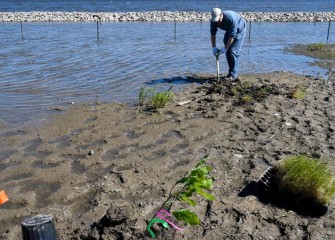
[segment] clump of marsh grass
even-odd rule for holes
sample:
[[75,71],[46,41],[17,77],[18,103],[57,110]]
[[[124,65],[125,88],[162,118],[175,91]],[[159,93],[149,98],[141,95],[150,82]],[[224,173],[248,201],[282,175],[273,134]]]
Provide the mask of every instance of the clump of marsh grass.
[[324,43],[311,43],[313,44],[309,44],[307,47],[307,50],[310,51],[321,51],[325,48],[326,44]]
[[241,103],[243,104],[247,104],[251,102],[253,98],[250,94],[245,94],[247,95],[243,95],[241,98]]
[[300,84],[296,86],[293,90],[289,92],[288,97],[293,98],[297,100],[301,100],[301,99],[305,98],[306,94],[307,96],[306,86],[305,86],[301,84]]
[[155,88],[149,88],[147,89],[143,87],[141,87],[139,94],[138,101],[138,105],[141,106],[145,106],[149,109],[151,109],[156,110],[160,108],[164,108],[166,105],[172,98],[174,94],[171,92],[172,86],[167,90],[169,91],[157,92]]
[[278,190],[283,193],[287,193],[296,196],[298,200],[305,201],[311,201],[318,205],[328,205],[333,199],[335,192],[335,178],[327,166],[326,163],[318,159],[315,159],[306,155],[297,155],[281,161],[274,167],[276,172],[275,178],[277,182]]
[[146,89],[145,87],[141,87],[140,90],[138,100],[138,105],[141,106],[145,106],[143,105],[147,104],[148,100],[150,97],[151,96],[152,96],[154,91],[156,90],[153,88]]
[[173,96],[173,93],[169,91],[163,92],[155,93],[150,100],[150,102],[156,110],[160,108],[164,108],[167,103],[167,102],[171,100]]

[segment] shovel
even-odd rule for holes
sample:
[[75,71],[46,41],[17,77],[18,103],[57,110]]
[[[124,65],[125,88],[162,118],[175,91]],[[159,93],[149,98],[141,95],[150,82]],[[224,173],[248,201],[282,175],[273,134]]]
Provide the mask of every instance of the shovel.
[[215,54],[216,60],[217,75],[217,82],[221,81],[220,80],[220,72],[219,68],[220,68],[219,64],[219,60],[220,50],[219,52]]

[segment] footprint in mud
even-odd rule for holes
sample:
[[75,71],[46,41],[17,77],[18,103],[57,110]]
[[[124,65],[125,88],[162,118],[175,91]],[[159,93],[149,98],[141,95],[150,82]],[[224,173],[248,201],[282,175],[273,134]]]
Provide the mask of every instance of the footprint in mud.
[[37,151],[35,150],[42,144],[42,140],[39,138],[35,138],[37,139],[30,140],[26,142],[25,142],[20,146],[25,147],[24,151],[27,152]]
[[81,145],[75,148],[78,152],[79,151],[90,149],[93,147],[100,147],[108,142],[104,139],[99,139],[101,140],[91,141],[86,144],[82,145]]
[[62,136],[52,141],[49,141],[48,143],[53,145],[57,148],[62,148],[60,149],[68,147],[71,145],[69,141],[68,140],[68,136],[64,135],[66,136]]
[[20,182],[16,187],[20,188],[20,194],[24,194],[31,191],[35,192],[36,196],[36,203],[34,204],[36,208],[41,208],[46,207],[49,203],[48,197],[53,193],[57,192],[60,187],[61,186],[57,183],[51,183],[42,181],[30,180],[26,180],[28,181]]
[[180,151],[181,150],[185,149],[185,148],[189,147],[189,144],[187,143],[181,143],[179,144],[178,144],[174,146],[169,150],[171,153],[175,153]]
[[27,134],[27,132],[23,130],[18,129],[20,130],[16,130],[5,132],[0,134],[0,137],[9,137],[18,136],[22,136],[26,134]]
[[19,152],[17,151],[19,150],[13,149],[7,149],[5,150],[0,152],[0,162],[4,161],[4,160],[9,158],[13,155]]
[[161,136],[163,137],[161,138],[167,138],[176,137],[178,139],[182,139],[184,138],[180,132],[181,131],[171,130],[173,131],[169,131]]
[[36,168],[45,169],[52,168],[56,167],[62,163],[62,161],[55,162],[49,163],[44,163],[43,160],[38,160],[34,161],[31,165],[32,168]]
[[102,157],[102,160],[106,161],[110,161],[115,159],[118,158],[125,158],[135,150],[133,149],[138,149],[138,145],[136,144],[132,144],[128,145],[122,146],[108,150]]
[[89,123],[93,122],[97,120],[97,119],[96,115],[95,117],[90,117],[85,119],[84,123]]
[[143,134],[144,133],[140,133],[133,131],[129,131],[125,133],[125,137],[129,139],[136,139],[140,138]]
[[79,129],[74,129],[74,130],[69,133],[71,134],[68,134],[68,137],[74,136],[79,134],[89,129],[87,128],[77,128]]
[[86,167],[82,165],[78,162],[75,161],[71,163],[71,173],[77,174],[79,175],[83,174],[86,170]]
[[155,144],[163,144],[167,143],[170,138],[174,137],[178,139],[182,139],[184,138],[180,132],[175,130],[171,131],[169,131],[163,134],[162,135],[159,139],[155,141]]
[[23,180],[32,176],[34,176],[30,173],[23,173],[19,174],[16,175],[12,176],[11,176],[7,178],[2,179],[1,182],[3,184],[4,184],[11,181],[17,182],[18,181]]
[[33,157],[39,160],[43,160],[44,159],[51,154],[52,154],[52,152],[44,151],[39,151],[38,148],[42,143],[42,140],[39,138],[35,138],[37,139],[31,140],[22,144],[22,147],[25,147],[23,157]]
[[92,191],[85,193],[73,199],[72,201],[74,204],[72,208],[72,213],[76,215],[77,216],[79,216],[87,212],[89,212],[92,207],[92,201],[97,193],[95,191]]
[[186,166],[190,164],[190,161],[188,160],[181,160],[183,161],[178,161],[169,168],[172,170],[174,170],[178,168],[179,167],[181,167]]
[[166,151],[164,150],[159,150],[154,152],[150,155],[150,156],[145,159],[150,161],[153,160],[154,160],[158,158],[160,158],[166,155]]

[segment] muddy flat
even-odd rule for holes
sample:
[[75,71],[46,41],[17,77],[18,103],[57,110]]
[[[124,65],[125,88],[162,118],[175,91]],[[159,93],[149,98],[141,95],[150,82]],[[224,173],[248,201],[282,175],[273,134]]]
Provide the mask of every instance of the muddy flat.
[[[299,75],[287,72],[276,72],[264,74],[242,75],[241,82],[260,87],[273,86],[277,91],[243,103],[239,94],[231,94],[224,86],[222,91],[211,91],[213,76],[192,76],[198,83],[180,93],[176,93],[171,101],[157,112],[145,111],[136,106],[130,106],[121,103],[103,104],[96,103],[73,106],[62,114],[54,117],[46,124],[37,128],[21,128],[15,131],[3,129],[0,138],[1,146],[0,161],[0,187],[8,194],[10,201],[0,206],[0,239],[22,239],[20,221],[35,214],[53,214],[58,239],[151,239],[145,227],[167,197],[172,186],[198,163],[203,157],[208,156],[207,164],[214,168],[209,175],[214,181],[214,187],[211,192],[217,199],[211,203],[200,197],[195,197],[198,203],[195,207],[183,206],[197,213],[202,223],[196,226],[186,226],[171,219],[183,227],[183,231],[156,229],[159,239],[335,239],[335,215],[332,207],[322,216],[314,216],[262,200],[252,187],[268,167],[289,156],[304,153],[333,162],[332,158],[335,154],[335,120],[334,81]],[[292,92],[298,86],[304,86],[306,95],[301,99],[292,98]],[[171,212],[182,205],[173,202]]]

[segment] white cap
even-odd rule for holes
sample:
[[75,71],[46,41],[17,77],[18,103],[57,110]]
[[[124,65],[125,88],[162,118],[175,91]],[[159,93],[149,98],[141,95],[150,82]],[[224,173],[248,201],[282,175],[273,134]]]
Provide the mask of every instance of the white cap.
[[211,14],[211,20],[212,22],[216,22],[219,21],[220,16],[222,11],[221,10],[221,9],[216,7],[212,9]]

